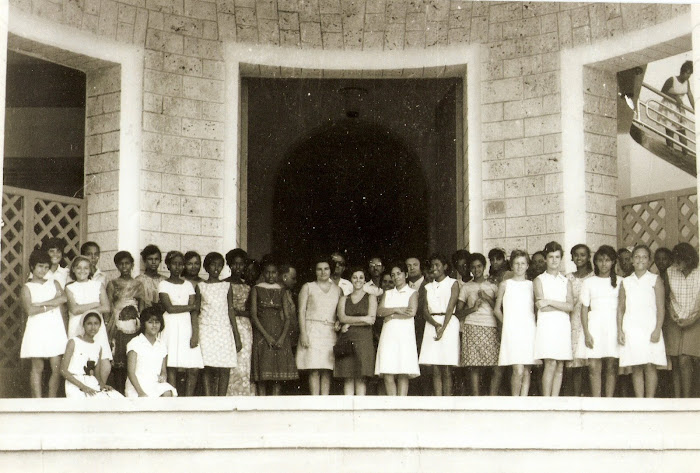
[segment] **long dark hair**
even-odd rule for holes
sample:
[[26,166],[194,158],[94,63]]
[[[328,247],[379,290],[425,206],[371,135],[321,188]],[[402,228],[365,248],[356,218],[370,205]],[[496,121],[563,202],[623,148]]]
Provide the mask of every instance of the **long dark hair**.
[[[606,256],[612,261],[612,265],[610,273],[611,283],[613,288],[617,287],[617,275],[615,271],[615,267],[617,260],[617,251],[612,247],[608,245],[602,245],[596,252],[593,259],[595,261],[602,256]],[[597,265],[594,265],[594,273],[597,277],[599,274],[599,270]]]

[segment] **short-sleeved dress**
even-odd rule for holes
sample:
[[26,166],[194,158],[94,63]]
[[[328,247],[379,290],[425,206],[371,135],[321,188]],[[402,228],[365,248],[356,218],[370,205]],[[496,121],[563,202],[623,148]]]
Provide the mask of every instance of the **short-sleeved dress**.
[[585,339],[583,329],[581,322],[581,306],[580,295],[584,281],[594,276],[592,271],[581,278],[576,277],[574,272],[567,274],[567,279],[571,282],[574,307],[570,317],[571,329],[571,334],[572,352],[573,360],[565,362],[565,366],[569,368],[578,368],[586,366],[586,359],[579,356],[585,353]]
[[[149,397],[159,397],[168,391],[177,397],[177,391],[173,386],[165,382],[159,382],[158,378],[161,373],[163,360],[167,355],[167,350],[164,344],[158,337],[152,345],[142,333],[129,342],[126,349],[127,353],[134,352],[137,356],[136,363],[135,374],[142,389]],[[138,393],[129,379],[127,378],[125,389],[125,393],[126,397],[138,397]]]
[[65,382],[65,393],[67,398],[105,397],[110,398],[123,398],[122,394],[114,390],[110,391],[100,391],[100,386],[95,374],[100,357],[101,346],[96,340],[91,343],[87,342],[76,336],[70,339],[74,341],[74,350],[68,367],[68,371],[81,382],[89,387],[98,391],[94,396],[90,396],[82,391],[78,386],[67,380]]
[[625,312],[623,320],[622,329],[625,335],[625,344],[621,346],[619,351],[621,367],[651,364],[663,367],[667,365],[667,361],[664,341],[662,333],[658,342],[652,343],[649,339],[656,325],[657,310],[656,306],[655,285],[661,283],[657,275],[647,271],[643,276],[638,278],[635,273],[623,279],[622,283],[625,291],[626,301]]
[[[65,352],[67,340],[66,332],[60,308],[56,307],[45,312],[29,316],[27,320],[20,351],[20,358],[49,358],[61,355]],[[25,284],[29,290],[32,303],[41,303],[53,299],[57,292],[54,280],[48,279],[42,283],[29,281]]]
[[[572,360],[571,329],[570,314],[557,310],[546,311],[538,310],[535,344],[535,358],[539,359]],[[541,282],[544,299],[566,302],[567,298],[568,284],[567,278],[560,273],[554,275],[544,272],[535,278]]]
[[337,304],[342,293],[341,289],[335,284],[331,284],[328,291],[323,291],[317,282],[311,282],[306,284],[308,295],[305,318],[309,347],[303,347],[300,342],[297,349],[296,358],[296,365],[299,370],[317,370],[321,369],[334,370],[334,360],[333,347],[336,340],[335,325]]
[[[165,342],[168,353],[167,366],[175,368],[203,368],[202,354],[199,345],[194,348],[189,347],[192,335],[191,312],[186,312],[171,314],[165,311],[164,315],[165,327],[161,336]],[[190,281],[184,281],[180,284],[174,284],[165,280],[160,282],[158,289],[159,293],[167,293],[173,306],[187,305],[190,297],[196,293]]]
[[[672,265],[667,271],[670,292],[667,296],[669,308],[677,318],[683,320],[694,316],[693,312],[700,292],[700,268],[695,268],[686,277],[676,265]],[[664,341],[666,345],[666,351],[669,356],[687,355],[700,357],[700,320],[686,327],[680,327],[668,313],[664,320]]]
[[[252,366],[253,380],[257,382],[264,381],[279,381],[297,379],[298,375],[288,335],[284,340],[280,348],[274,348],[269,345],[261,333],[254,326],[253,339]],[[265,330],[273,339],[278,340],[281,336],[285,327],[283,309],[285,291],[277,284],[259,283],[255,288],[257,295],[257,317],[259,322]]]
[[[374,375],[375,365],[375,353],[373,341],[373,331],[371,325],[350,325],[345,335],[353,342],[354,348],[354,352],[352,355],[340,358],[336,358],[334,372],[334,376],[340,378],[351,378],[370,377]],[[366,317],[369,312],[369,294],[365,293],[357,304],[353,303],[351,295],[347,296],[345,300],[345,315],[348,317]]]
[[[404,374],[411,378],[419,377],[420,372],[415,334],[414,318],[392,319],[384,322],[379,340],[375,365],[375,375],[390,375]],[[395,288],[385,292],[383,302],[383,308],[408,308],[410,297],[417,291],[406,285],[400,289]]]
[[505,288],[502,303],[503,323],[499,356],[499,365],[503,366],[514,365],[532,365],[536,363],[535,352],[535,345],[536,325],[534,309],[534,294],[532,281],[526,280],[520,281],[512,279],[504,280]]
[[[94,303],[99,303],[102,287],[102,283],[98,281],[89,280],[80,282],[75,281],[66,285],[66,292],[70,292],[76,303],[80,305]],[[113,357],[104,319],[100,313],[101,323],[99,330],[94,339],[102,348],[102,359],[108,360],[112,360]],[[77,314],[69,313],[68,335],[69,339],[83,334],[84,330],[81,324],[84,313]]]
[[588,329],[593,339],[593,348],[586,347],[585,342],[577,346],[575,357],[585,359],[619,358],[619,349],[617,333],[617,314],[619,290],[622,282],[620,277],[616,285],[613,289],[610,277],[604,278],[595,276],[586,279],[583,283],[579,299],[582,306],[589,307],[588,318]]
[[155,277],[152,277],[145,273],[134,278],[141,283],[143,288],[143,298],[145,307],[149,307],[159,302],[159,286],[160,282],[168,279],[159,274]]
[[[115,322],[116,331],[114,337],[114,364],[115,368],[126,368],[126,363],[127,345],[131,340],[137,336],[140,327],[138,309],[138,300],[144,300],[144,295],[142,283],[138,280],[132,278],[127,280],[120,277],[108,282],[108,294],[112,292],[112,300],[110,301],[112,309],[112,317]],[[132,315],[123,310],[128,307],[130,307],[136,310]]]
[[237,354],[237,366],[233,368],[230,373],[227,395],[232,396],[248,396],[255,395],[255,385],[251,381],[251,362],[253,338],[253,333],[252,326],[249,315],[247,313],[247,304],[250,291],[250,286],[244,283],[231,283],[233,298],[233,308],[239,313],[246,313],[245,315],[236,315],[236,322],[240,337],[242,346],[241,350]]
[[228,294],[230,286],[229,282],[208,283],[203,281],[197,284],[201,298],[199,320],[199,341],[204,366],[230,368],[237,366],[237,355],[234,334],[228,314]]
[[[462,323],[460,366],[493,366],[498,365],[500,342],[500,334],[497,321],[494,315],[493,307],[487,302],[482,300],[477,310],[468,315]],[[459,295],[459,300],[465,303],[467,307],[473,307],[477,300],[479,291],[481,291],[495,300],[497,287],[494,283],[488,280],[477,282],[473,280],[462,284]]]
[[[433,325],[427,323],[424,331],[419,358],[419,364],[430,365],[437,365],[458,366],[460,356],[459,321],[453,314],[440,340],[435,340],[436,330]],[[434,320],[439,323],[444,323],[445,315],[451,294],[452,286],[457,283],[454,278],[446,277],[441,281],[434,281],[425,285],[428,309]]]

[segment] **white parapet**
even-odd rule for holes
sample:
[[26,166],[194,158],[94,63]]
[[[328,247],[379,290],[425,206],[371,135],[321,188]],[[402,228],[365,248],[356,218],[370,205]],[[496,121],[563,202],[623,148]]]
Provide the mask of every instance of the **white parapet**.
[[332,396],[328,397],[131,399],[117,400],[80,399],[0,400],[0,472],[33,471],[72,472],[88,469],[103,472],[205,471],[306,472],[512,472],[633,472],[697,471],[700,448],[700,400],[647,399],[416,397],[405,398]]

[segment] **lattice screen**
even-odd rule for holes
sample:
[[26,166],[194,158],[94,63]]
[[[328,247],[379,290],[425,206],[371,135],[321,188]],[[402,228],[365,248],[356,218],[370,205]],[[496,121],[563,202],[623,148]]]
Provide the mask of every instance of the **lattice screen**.
[[66,243],[66,263],[79,254],[79,248],[84,236],[83,228],[85,205],[83,200],[4,186],[2,198],[3,225],[2,230],[2,277],[0,283],[0,369],[17,367],[19,363],[19,352],[24,325],[24,315],[19,302],[21,287],[29,276],[28,259],[33,248],[47,238],[54,237],[63,239]]

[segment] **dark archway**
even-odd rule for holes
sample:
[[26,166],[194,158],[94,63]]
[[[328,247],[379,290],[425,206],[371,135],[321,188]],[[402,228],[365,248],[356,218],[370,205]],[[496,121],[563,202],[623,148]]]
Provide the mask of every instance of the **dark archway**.
[[274,200],[273,250],[275,254],[298,264],[300,268],[308,268],[309,260],[316,254],[325,254],[335,250],[347,250],[350,262],[364,265],[370,256],[379,255],[387,259],[403,257],[407,254],[425,255],[428,247],[427,189],[418,159],[400,142],[392,138],[388,132],[374,124],[345,120],[332,125],[295,147],[285,158],[277,176]]

